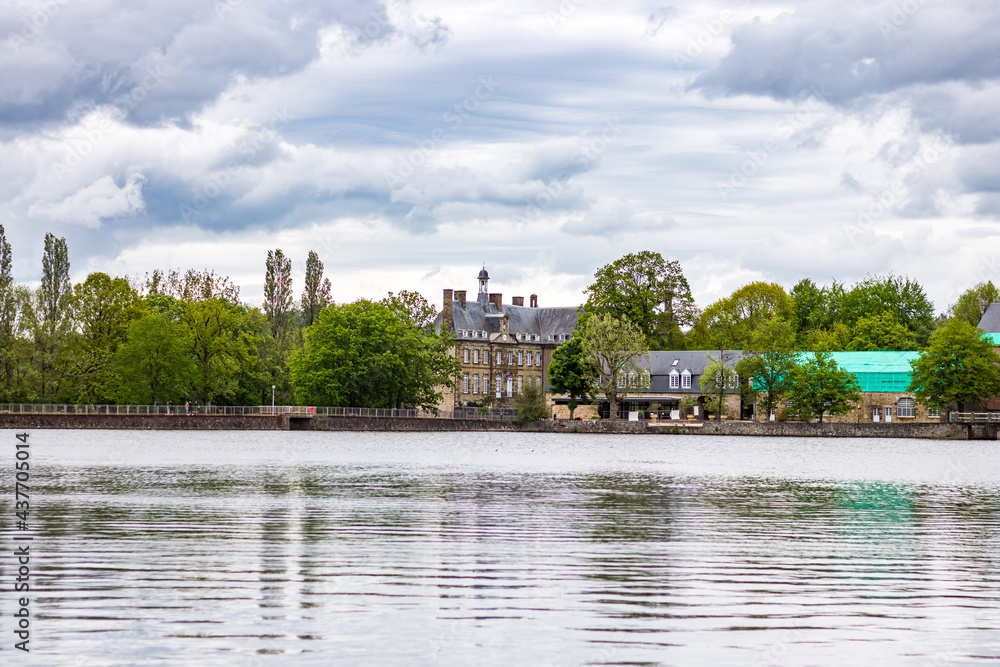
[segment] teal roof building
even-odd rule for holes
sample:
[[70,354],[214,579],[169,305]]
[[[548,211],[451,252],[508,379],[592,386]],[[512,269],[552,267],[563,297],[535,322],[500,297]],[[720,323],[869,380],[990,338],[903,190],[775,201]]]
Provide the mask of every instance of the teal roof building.
[[[872,351],[868,352],[832,352],[831,356],[839,366],[856,375],[862,392],[899,393],[907,392],[911,377],[911,369],[910,362],[918,358],[920,353],[915,351]],[[801,353],[804,358],[812,353]]]

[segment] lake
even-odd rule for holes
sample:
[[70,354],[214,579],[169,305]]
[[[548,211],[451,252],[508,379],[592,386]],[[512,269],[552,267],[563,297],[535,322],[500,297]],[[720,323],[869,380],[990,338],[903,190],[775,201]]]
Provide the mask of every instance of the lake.
[[0,515],[3,542],[0,650],[3,664],[97,665],[818,665],[938,665],[997,664],[1000,652],[1000,442],[483,433],[153,432],[31,430],[32,635],[30,656],[13,650],[13,563],[14,511],[14,431],[3,431]]

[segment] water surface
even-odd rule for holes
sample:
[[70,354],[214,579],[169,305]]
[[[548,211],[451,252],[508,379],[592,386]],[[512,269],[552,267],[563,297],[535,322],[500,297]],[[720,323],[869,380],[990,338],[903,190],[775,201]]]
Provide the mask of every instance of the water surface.
[[[997,664],[1000,656],[1000,463],[997,442],[481,433],[126,432],[37,430],[31,434],[36,579],[32,664],[384,665],[782,665],[789,664],[926,665]],[[10,618],[14,593],[0,593],[2,654],[13,661]],[[12,544],[10,493],[0,500],[4,544]],[[13,431],[4,431],[5,450],[13,461]],[[11,579],[11,560],[4,559],[2,580]]]

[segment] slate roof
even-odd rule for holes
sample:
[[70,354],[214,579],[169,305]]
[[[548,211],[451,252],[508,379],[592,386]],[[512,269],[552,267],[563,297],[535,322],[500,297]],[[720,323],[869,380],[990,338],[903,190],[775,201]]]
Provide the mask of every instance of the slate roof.
[[1000,333],[1000,303],[995,304],[990,304],[979,322],[978,327],[987,333]]
[[[547,335],[571,334],[575,327],[579,312],[576,307],[535,308],[503,304],[502,311],[498,311],[493,303],[467,300],[464,310],[458,300],[452,302],[452,317],[455,330],[485,331],[498,334],[503,315],[509,316],[509,334],[538,334],[541,338],[540,342],[548,342]],[[435,328],[439,333],[443,319],[443,314],[439,314],[435,322]]]

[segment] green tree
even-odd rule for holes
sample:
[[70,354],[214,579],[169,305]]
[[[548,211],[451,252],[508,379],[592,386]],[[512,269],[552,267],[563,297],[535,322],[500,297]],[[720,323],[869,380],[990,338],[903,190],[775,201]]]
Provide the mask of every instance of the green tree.
[[822,424],[824,412],[834,415],[845,414],[851,411],[861,399],[860,388],[855,375],[840,367],[829,353],[814,352],[812,357],[794,367],[791,373],[787,395],[793,404],[785,411],[792,416],[807,422],[817,417]]
[[447,336],[440,336],[423,330],[397,309],[384,303],[362,300],[342,306],[330,306],[320,312],[319,318],[305,333],[304,349],[292,356],[291,372],[298,399],[302,404],[376,408],[435,407],[441,398],[440,386],[454,387],[460,367],[448,350],[454,342]]
[[51,402],[57,400],[64,375],[59,367],[57,356],[72,326],[72,290],[69,273],[70,265],[66,240],[47,233],[44,240],[41,283],[36,293],[36,304],[32,318],[34,329],[33,335],[38,353],[38,395],[41,400]]
[[254,364],[258,359],[257,340],[245,328],[252,315],[247,309],[233,304],[221,298],[213,298],[200,301],[178,301],[178,320],[183,333],[186,351],[195,359],[197,370],[195,387],[206,405],[211,405],[214,399],[222,399],[236,390],[240,371]]
[[418,292],[403,290],[397,294],[390,291],[381,303],[393,309],[419,329],[424,331],[429,330],[438,314],[435,306],[431,304]]
[[792,372],[796,365],[798,356],[795,350],[796,337],[793,327],[788,321],[781,318],[773,318],[761,324],[754,333],[748,350],[745,350],[745,355],[737,364],[736,368],[739,375],[745,378],[750,395],[755,398],[761,415],[766,420],[774,409],[785,397]]
[[585,291],[589,296],[584,308],[589,312],[608,314],[618,319],[629,318],[645,335],[648,347],[675,349],[683,339],[680,328],[693,324],[698,314],[688,283],[678,262],[674,260],[667,261],[658,252],[642,251],[626,255],[600,268],[595,274],[593,283]]
[[532,383],[525,386],[522,393],[515,401],[515,408],[517,412],[516,421],[521,424],[548,418],[549,414],[549,404],[546,398],[545,392],[538,386]]
[[548,381],[553,394],[566,394],[570,400],[570,418],[572,419],[576,407],[581,403],[590,403],[594,398],[595,379],[598,374],[586,355],[579,335],[575,335],[554,350],[548,370]]
[[982,338],[982,331],[960,318],[950,319],[931,336],[929,345],[911,365],[912,369],[909,390],[913,392],[919,402],[932,408],[941,409],[956,404],[959,411],[964,411],[969,403],[981,405],[984,399],[1000,395],[1000,360],[994,351],[990,342]]
[[891,311],[860,317],[850,330],[850,339],[847,349],[853,351],[892,351],[913,350],[917,348],[916,336],[911,330],[896,321]]
[[85,281],[74,287],[72,310],[75,330],[68,337],[62,356],[66,372],[76,383],[76,398],[85,402],[108,402],[112,400],[116,382],[110,362],[117,349],[125,340],[130,323],[142,315],[140,297],[125,278],[112,278],[104,273],[91,273]]
[[970,288],[961,294],[956,302],[948,308],[948,317],[962,320],[974,326],[978,326],[981,318],[980,309],[980,299],[985,299],[986,305],[1000,302],[1000,291],[990,280]]
[[147,294],[169,296],[181,301],[202,301],[214,299],[221,299],[235,305],[240,303],[240,288],[232,282],[228,276],[220,276],[211,270],[197,271],[189,268],[183,275],[177,270],[172,270],[166,273],[157,269],[147,276],[144,286]]
[[793,301],[781,286],[774,283],[754,282],[740,288],[727,297],[716,302],[706,308],[701,317],[703,328],[709,334],[712,349],[745,349],[749,347],[755,330],[764,322],[778,316],[789,321],[795,321],[795,306]]
[[807,332],[813,330],[831,330],[839,320],[842,301],[845,293],[844,286],[835,280],[830,287],[819,287],[811,280],[807,278],[802,280],[794,286],[790,294],[795,306],[796,320],[796,329],[800,332]]
[[307,259],[303,293],[301,299],[301,305],[304,326],[309,326],[313,324],[322,310],[333,303],[331,296],[332,287],[329,279],[323,277],[324,265],[315,251],[310,251]]
[[187,351],[183,332],[177,322],[165,314],[153,313],[130,323],[125,343],[119,347],[113,360],[119,382],[118,392],[119,400],[139,404],[165,404],[169,399],[179,404],[189,395],[196,373],[195,360]]
[[17,295],[12,275],[12,255],[11,246],[6,237],[4,227],[0,224],[0,400],[9,401],[15,394],[15,370],[16,360],[15,351],[17,316]]
[[264,313],[270,325],[270,333],[277,341],[284,341],[289,331],[293,305],[293,298],[291,268],[291,260],[284,255],[280,248],[267,253],[264,289]]
[[729,392],[738,391],[740,382],[738,372],[734,365],[726,362],[724,356],[716,357],[709,355],[710,362],[705,368],[700,379],[700,386],[702,393],[706,395],[707,400],[707,409],[715,412],[717,420],[721,420],[725,407],[725,394]]
[[648,372],[638,364],[640,360],[649,360],[646,338],[642,331],[628,319],[617,319],[607,314],[595,315],[587,318],[581,334],[581,344],[586,362],[600,371],[596,381],[597,388],[602,391],[609,402],[611,418],[616,420],[619,402],[648,383]]
[[918,283],[907,278],[890,275],[886,277],[873,276],[854,286],[843,298],[841,319],[847,326],[853,327],[860,319],[889,312],[896,321],[914,333],[918,345],[925,345],[935,325],[933,304],[927,299],[923,289]]

